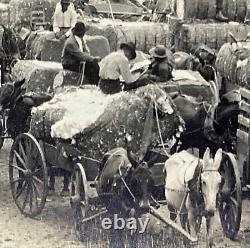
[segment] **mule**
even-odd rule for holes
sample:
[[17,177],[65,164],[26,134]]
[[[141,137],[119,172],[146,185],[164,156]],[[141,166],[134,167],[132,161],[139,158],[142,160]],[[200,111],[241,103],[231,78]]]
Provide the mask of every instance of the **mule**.
[[[213,228],[214,216],[217,209],[217,197],[220,191],[222,184],[222,178],[219,172],[220,165],[222,160],[222,149],[219,149],[216,153],[214,159],[210,157],[210,149],[207,148],[202,161],[185,151],[172,155],[166,162],[164,167],[166,175],[165,184],[165,195],[167,203],[171,210],[179,211],[182,218],[182,224],[185,228],[189,224],[189,233],[198,241],[197,233],[198,234],[201,218],[203,215],[206,219],[207,233],[207,246],[210,247],[213,245]],[[188,218],[183,218],[186,214]],[[184,219],[187,219],[187,223],[185,223]],[[171,217],[173,220],[173,212]]]
[[177,142],[172,148],[172,153],[190,148],[199,148],[200,156],[204,154],[206,147],[210,147],[213,154],[221,147],[225,150],[232,152],[236,149],[232,145],[234,141],[238,125],[237,117],[240,111],[239,106],[237,102],[231,102],[231,103],[222,101],[219,105],[215,108],[207,102],[199,102],[194,98],[189,96],[181,95],[175,95],[173,100],[179,111],[181,116],[185,123],[185,131],[181,135],[179,139],[179,148]]
[[51,99],[51,95],[44,93],[40,93],[38,94],[34,93],[28,94],[30,93],[25,93],[25,89],[21,87],[25,84],[25,79],[12,83],[7,83],[3,85],[0,89],[0,111],[7,109],[9,109],[9,112],[7,120],[7,126],[8,134],[14,139],[18,134],[29,131],[29,123],[31,115],[31,111],[32,107],[36,107],[47,101]]
[[123,214],[127,215],[128,214],[136,209],[141,211],[148,210],[150,206],[151,192],[153,185],[153,180],[152,175],[146,162],[140,163],[138,161],[136,165],[134,161],[130,161],[128,152],[123,148],[115,148],[106,154],[101,164],[100,173],[98,180],[97,186],[97,190],[99,197],[101,197],[106,206],[111,212]]
[[19,48],[18,49],[17,39],[14,30],[10,28],[8,28],[3,25],[2,26],[3,30],[0,30],[0,55],[1,75],[1,82],[2,84],[7,81],[11,81],[8,75],[11,73],[11,66],[12,62],[20,57]]

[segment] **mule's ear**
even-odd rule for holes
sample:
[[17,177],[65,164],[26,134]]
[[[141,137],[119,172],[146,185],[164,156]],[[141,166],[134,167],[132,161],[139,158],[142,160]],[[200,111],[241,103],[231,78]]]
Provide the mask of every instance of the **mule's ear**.
[[25,83],[25,79],[22,79],[22,80],[14,82],[14,87],[17,88],[15,87],[20,87]]
[[215,155],[214,160],[214,165],[217,170],[219,169],[222,159],[222,149],[220,149],[222,148],[218,149]]
[[210,149],[208,146],[203,156],[203,169],[205,169],[205,167],[209,164],[210,156]]
[[203,160],[209,160],[210,158],[210,149],[211,148],[207,147],[205,152],[203,156]]

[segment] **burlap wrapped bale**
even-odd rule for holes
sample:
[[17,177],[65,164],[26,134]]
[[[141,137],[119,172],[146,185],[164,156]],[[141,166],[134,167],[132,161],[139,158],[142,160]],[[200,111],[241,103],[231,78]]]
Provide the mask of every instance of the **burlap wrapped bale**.
[[1,3],[0,4],[0,23],[5,25],[9,24],[9,4]]
[[200,102],[204,101],[213,104],[215,101],[215,96],[212,85],[203,78],[199,73],[199,72],[194,71],[182,70],[175,70],[177,71],[173,71],[173,79],[169,80],[167,83],[163,83],[159,84],[159,87],[165,91],[167,93],[180,92],[178,93],[190,96],[191,96],[195,98]]
[[76,73],[64,70],[63,69],[61,63],[49,62],[45,62],[33,60],[21,60],[16,63],[12,71],[13,76],[14,80],[21,80],[24,78],[26,79],[25,86],[27,91],[42,92],[47,92],[48,90],[52,90],[56,83],[59,87],[59,85],[65,83],[76,85],[80,76]]
[[32,8],[36,6],[40,6],[44,9],[45,17],[45,22],[47,23],[51,23],[52,16],[53,16],[56,4],[59,0],[11,0],[10,3],[10,20],[11,24],[13,24],[19,21],[21,21],[25,26],[29,27],[30,25],[30,21]]
[[[41,60],[44,61],[50,61],[61,62],[61,58],[62,52],[65,42],[59,40],[52,37],[48,37],[50,38],[45,39],[42,41],[40,41],[44,43],[39,47],[42,47],[41,52]],[[108,41],[104,36],[85,36],[86,42],[90,50],[90,54],[93,56],[100,56],[102,59],[110,53],[110,49]]]
[[234,44],[228,43],[223,46],[220,50],[217,57],[216,63],[216,67],[219,74],[222,77],[226,91],[230,90],[233,84],[236,87],[243,87],[250,88],[250,42],[240,42],[241,46],[237,46]]
[[231,42],[231,37],[230,39],[229,32],[231,32],[235,36],[237,40],[241,40],[246,38],[248,33],[250,32],[250,26],[242,24],[236,23],[208,23],[204,24],[196,23],[190,24],[183,24],[177,33],[175,40],[175,47],[176,51],[184,51],[189,53],[193,47],[197,45],[202,43],[208,46],[213,49],[219,50],[224,43]]
[[[171,5],[174,11],[180,19],[184,20],[193,19],[214,19],[216,15],[216,0],[171,0]],[[223,2],[223,13],[228,17],[230,21],[236,21],[243,22],[245,19],[250,9],[249,0],[227,0]]]
[[165,46],[169,48],[172,46],[174,33],[170,24],[163,23],[143,22],[120,22],[118,21],[114,23],[106,20],[97,24],[88,24],[89,29],[87,32],[88,35],[102,35],[106,37],[109,41],[111,51],[116,51],[119,47],[121,43],[126,42],[135,42],[137,50],[140,50],[144,52],[148,52],[153,47],[160,44]]
[[172,5],[174,8],[175,13],[176,13],[179,18],[184,20],[189,19],[205,19],[214,18],[216,14],[216,0],[172,0]]
[[[164,142],[171,140],[175,134],[179,131],[182,124],[181,118],[178,115],[176,109],[171,100],[162,90],[156,86],[151,85],[149,86],[143,87],[133,92],[125,93],[118,93],[114,99],[106,106],[102,114],[98,117],[94,123],[85,128],[80,132],[73,136],[73,141],[72,146],[76,147],[86,156],[100,160],[107,151],[118,146],[125,146],[125,138],[126,134],[130,134],[132,138],[131,148],[138,156],[140,152],[140,148],[143,137],[144,126],[149,107],[150,97],[151,95],[156,102],[162,100],[161,105],[167,104],[167,106],[173,111],[168,114],[163,115],[159,120],[159,123]],[[39,108],[43,108],[43,106],[37,108],[32,114],[31,127],[31,132],[38,138],[45,139],[47,142],[53,140],[51,136],[44,137],[44,134],[48,134],[53,129],[52,122],[55,126],[59,115],[62,120],[64,114],[62,108],[63,104],[59,105],[60,113],[54,105],[52,110],[48,109],[48,114],[38,110]],[[160,143],[158,129],[156,120],[154,117],[153,124],[152,135],[150,141],[150,146],[151,148]],[[84,117],[84,112],[89,107],[85,104],[81,109],[81,113],[77,112],[77,118],[82,115],[82,118],[86,118],[86,114]],[[65,123],[65,130],[67,130],[67,123]],[[71,122],[73,117],[68,120]],[[84,104],[84,98],[81,103]],[[47,132],[43,130],[47,128]],[[72,109],[73,112],[77,110]],[[54,113],[55,117],[51,114]]]
[[37,31],[31,32],[31,33],[27,40],[26,47],[26,52],[25,59],[36,59],[41,57],[41,52],[43,49],[44,44],[48,37],[49,35],[53,40],[52,32],[45,30],[39,30],[41,31]]

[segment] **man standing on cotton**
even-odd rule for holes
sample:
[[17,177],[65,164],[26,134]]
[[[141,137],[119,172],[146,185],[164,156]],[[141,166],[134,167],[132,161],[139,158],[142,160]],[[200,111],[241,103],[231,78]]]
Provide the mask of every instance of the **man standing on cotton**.
[[71,33],[71,30],[75,25],[77,21],[77,14],[75,10],[74,5],[69,1],[71,0],[61,0],[56,6],[54,15],[53,26],[53,30],[57,39],[61,38],[61,39],[69,37]]
[[216,0],[216,11],[217,13],[215,19],[218,21],[223,22],[227,22],[228,20],[228,18],[224,16],[222,12],[223,10],[223,0]]

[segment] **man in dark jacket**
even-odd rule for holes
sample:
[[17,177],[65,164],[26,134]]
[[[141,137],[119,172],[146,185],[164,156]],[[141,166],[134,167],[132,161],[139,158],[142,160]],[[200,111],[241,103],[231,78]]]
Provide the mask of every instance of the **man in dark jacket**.
[[100,61],[100,57],[95,57],[90,55],[90,52],[85,40],[84,37],[86,30],[84,23],[78,21],[75,26],[72,30],[72,35],[66,40],[62,54],[62,64],[64,69],[69,70],[76,72],[80,72],[84,65],[84,76],[90,84],[94,84],[97,85],[99,80],[99,67],[98,62]]
[[172,52],[164,47],[165,46],[158,45],[150,50],[149,53],[152,59],[152,62],[149,68],[149,79],[156,82],[165,82],[171,79],[172,77],[172,73],[174,66],[174,58]]

